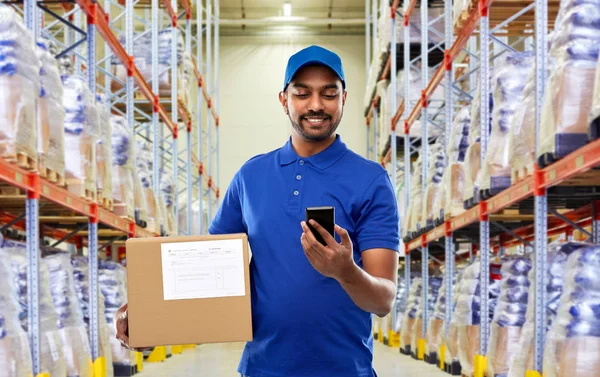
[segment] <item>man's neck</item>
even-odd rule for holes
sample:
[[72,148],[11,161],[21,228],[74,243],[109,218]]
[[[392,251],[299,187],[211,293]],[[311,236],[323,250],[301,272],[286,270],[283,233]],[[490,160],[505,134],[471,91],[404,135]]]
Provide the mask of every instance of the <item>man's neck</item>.
[[307,141],[300,136],[296,134],[292,134],[292,145],[296,153],[301,157],[306,158],[317,154],[323,151],[333,144],[336,139],[336,134],[332,135],[330,138],[320,141],[313,142]]

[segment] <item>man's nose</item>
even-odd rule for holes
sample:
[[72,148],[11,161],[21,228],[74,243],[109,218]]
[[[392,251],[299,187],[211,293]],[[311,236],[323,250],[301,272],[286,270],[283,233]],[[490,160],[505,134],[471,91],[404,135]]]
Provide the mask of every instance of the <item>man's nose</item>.
[[312,96],[311,97],[309,104],[309,110],[315,112],[320,112],[324,110],[324,104],[320,95],[317,94]]

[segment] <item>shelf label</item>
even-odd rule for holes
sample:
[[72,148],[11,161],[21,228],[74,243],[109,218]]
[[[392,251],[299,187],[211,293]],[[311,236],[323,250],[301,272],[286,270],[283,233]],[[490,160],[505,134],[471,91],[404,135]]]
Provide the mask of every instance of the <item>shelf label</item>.
[[526,184],[523,189],[524,193],[528,193],[530,188],[529,185],[530,184]]
[[554,169],[549,172],[549,179],[552,180],[556,179],[556,170]]
[[50,194],[50,190],[49,186],[45,185],[43,185],[42,189],[43,193],[45,196],[49,196]]
[[23,177],[21,173],[20,172],[16,172],[15,175],[15,181],[20,184],[22,183],[23,179]]
[[584,156],[585,155],[581,155],[577,157],[576,162],[576,168],[579,168],[583,166],[585,161]]
[[71,199],[68,195],[66,198],[66,203],[67,205],[71,205]]

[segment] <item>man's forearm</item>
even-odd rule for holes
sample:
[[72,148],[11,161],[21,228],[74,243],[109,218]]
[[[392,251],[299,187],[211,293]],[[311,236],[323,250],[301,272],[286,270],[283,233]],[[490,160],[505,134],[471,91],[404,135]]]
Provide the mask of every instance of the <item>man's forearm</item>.
[[396,284],[387,279],[374,277],[356,265],[337,280],[349,295],[355,304],[364,310],[382,317],[386,315],[391,311],[396,294]]

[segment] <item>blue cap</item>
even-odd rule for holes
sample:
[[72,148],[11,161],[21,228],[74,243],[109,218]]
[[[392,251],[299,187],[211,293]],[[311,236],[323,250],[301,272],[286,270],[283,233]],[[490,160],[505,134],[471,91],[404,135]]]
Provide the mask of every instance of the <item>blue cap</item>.
[[341,60],[338,55],[331,51],[318,46],[313,45],[302,50],[290,57],[286,70],[283,90],[285,91],[287,87],[297,72],[302,68],[308,65],[318,64],[326,66],[335,72],[342,82],[343,87],[345,90],[345,82],[344,73]]

